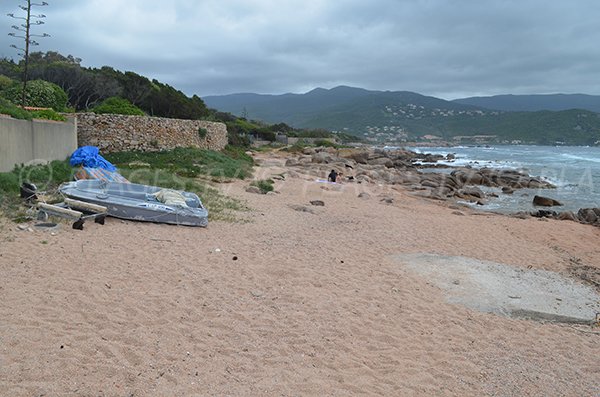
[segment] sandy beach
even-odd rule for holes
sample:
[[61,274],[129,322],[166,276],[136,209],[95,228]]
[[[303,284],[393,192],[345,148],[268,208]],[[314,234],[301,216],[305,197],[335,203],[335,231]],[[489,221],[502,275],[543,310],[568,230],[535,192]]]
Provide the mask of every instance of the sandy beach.
[[[535,321],[487,313],[449,302],[441,288],[402,264],[396,256],[407,254],[433,254],[495,262],[519,269],[551,271],[583,285],[578,273],[600,270],[600,228],[569,221],[530,218],[519,219],[457,207],[448,202],[428,200],[385,185],[346,183],[335,185],[317,183],[312,176],[297,175],[275,183],[276,194],[262,195],[245,192],[248,180],[219,186],[223,191],[246,202],[251,210],[240,214],[240,223],[211,222],[207,229],[132,222],[109,218],[104,226],[89,222],[82,232],[63,225],[57,233],[18,230],[15,224],[2,223],[0,248],[0,396],[578,396],[600,396],[600,329],[586,325]],[[258,179],[285,172],[285,158],[264,154],[262,164],[255,172]],[[311,200],[323,200],[324,206],[310,205]]]

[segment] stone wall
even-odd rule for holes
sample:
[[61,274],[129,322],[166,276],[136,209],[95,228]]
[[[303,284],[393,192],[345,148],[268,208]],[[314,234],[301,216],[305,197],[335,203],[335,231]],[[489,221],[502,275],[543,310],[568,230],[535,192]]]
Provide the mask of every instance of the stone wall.
[[[198,120],[188,120],[141,116],[134,116],[85,113],[77,113],[78,146],[88,145],[97,146],[102,153],[136,150],[145,151],[155,151],[172,149],[176,147],[195,147],[214,150],[221,150],[227,145],[227,132],[225,124],[221,123]],[[203,138],[199,132],[200,127],[205,129],[207,133]]]

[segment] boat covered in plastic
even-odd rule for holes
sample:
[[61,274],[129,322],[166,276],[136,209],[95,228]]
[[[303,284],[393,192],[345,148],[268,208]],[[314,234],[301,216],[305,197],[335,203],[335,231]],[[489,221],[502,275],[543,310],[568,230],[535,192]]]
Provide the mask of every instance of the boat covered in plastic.
[[152,186],[129,183],[111,182],[99,180],[79,180],[77,181],[64,183],[59,188],[60,193],[67,197],[74,199],[104,206],[108,208],[108,215],[123,219],[181,225],[206,227],[208,223],[208,212],[197,195],[191,192],[179,191]]

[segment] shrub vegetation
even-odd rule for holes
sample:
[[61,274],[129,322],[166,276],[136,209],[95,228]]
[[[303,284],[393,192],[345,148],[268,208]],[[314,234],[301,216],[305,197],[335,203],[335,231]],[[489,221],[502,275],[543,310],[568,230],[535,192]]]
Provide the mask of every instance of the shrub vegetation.
[[[66,110],[68,98],[66,93],[58,85],[42,80],[34,80],[27,83],[25,99],[26,106],[50,108],[60,112]],[[22,95],[22,87],[21,83],[13,83],[10,87],[3,90],[2,94],[5,98],[14,103],[20,103]]]
[[261,180],[253,181],[250,186],[255,186],[259,188],[262,194],[265,194],[269,192],[274,190],[274,185],[273,187],[274,181],[271,179],[264,179],[266,180]]
[[105,100],[100,104],[92,109],[94,113],[101,114],[111,114],[132,115],[136,115],[143,116],[144,112],[126,99],[118,97],[112,97]]
[[32,114],[29,112],[15,105],[11,102],[4,98],[0,98],[0,114],[8,115],[16,119],[32,120]]
[[250,176],[253,163],[252,158],[231,147],[222,152],[193,148],[177,148],[169,151],[151,152],[141,152],[137,151],[113,153],[105,155],[107,159],[119,167],[127,167],[129,163],[136,162],[147,163],[153,168],[166,170],[178,176],[191,177],[207,176],[213,178],[221,179],[234,178],[243,179]]

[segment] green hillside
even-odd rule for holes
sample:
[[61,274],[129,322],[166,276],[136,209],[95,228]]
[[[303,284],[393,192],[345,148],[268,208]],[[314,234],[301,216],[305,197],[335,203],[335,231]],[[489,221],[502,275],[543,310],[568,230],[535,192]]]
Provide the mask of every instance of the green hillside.
[[410,92],[371,91],[348,87],[338,87],[330,90],[316,89],[305,94],[265,95],[249,94],[212,97],[203,98],[208,106],[236,114],[245,111],[249,117],[269,122],[282,121],[299,128],[320,128],[369,137],[372,142],[398,142],[420,140],[425,135],[434,135],[448,141],[458,136],[490,135],[495,137],[491,142],[505,142],[519,141],[523,143],[544,144],[564,143],[574,145],[591,145],[600,140],[600,114],[587,110],[511,112],[492,110],[426,96]]

